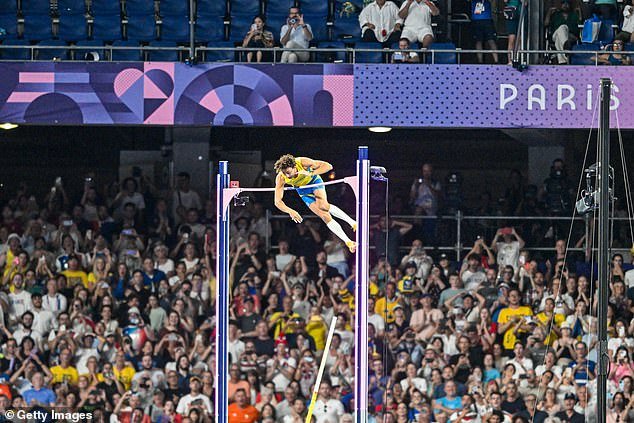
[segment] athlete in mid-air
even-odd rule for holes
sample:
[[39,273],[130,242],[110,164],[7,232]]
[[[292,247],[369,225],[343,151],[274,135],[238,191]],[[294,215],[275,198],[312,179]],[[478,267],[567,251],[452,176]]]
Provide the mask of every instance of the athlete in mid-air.
[[331,171],[333,166],[329,163],[304,157],[297,157],[287,154],[279,158],[274,166],[276,172],[275,205],[281,211],[288,214],[294,222],[299,223],[303,220],[299,213],[285,204],[283,198],[285,185],[290,185],[295,188],[300,197],[313,213],[322,219],[328,228],[343,241],[353,254],[356,250],[356,243],[349,238],[339,223],[332,216],[341,219],[348,223],[355,232],[358,224],[337,206],[329,204],[321,175]]

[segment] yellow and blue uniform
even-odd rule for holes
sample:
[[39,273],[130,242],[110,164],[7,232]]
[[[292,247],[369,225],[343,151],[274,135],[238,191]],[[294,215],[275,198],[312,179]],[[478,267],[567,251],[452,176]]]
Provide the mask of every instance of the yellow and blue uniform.
[[[294,187],[302,200],[308,206],[316,201],[314,193],[316,190],[325,188],[321,176],[317,175],[311,175],[299,174],[293,178],[289,178],[282,174],[285,183]],[[296,158],[295,161],[295,168],[299,171],[310,171],[310,168],[305,168],[301,163],[300,159]],[[307,188],[302,188],[303,186],[307,186],[311,186]]]

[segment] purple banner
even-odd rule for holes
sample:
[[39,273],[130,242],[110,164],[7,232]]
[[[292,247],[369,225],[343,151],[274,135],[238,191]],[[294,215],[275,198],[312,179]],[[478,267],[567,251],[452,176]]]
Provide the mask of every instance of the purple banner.
[[120,124],[189,125],[322,126],[353,126],[353,78],[351,65],[291,65],[287,66],[222,64],[190,66],[180,63],[67,63],[40,62],[36,63],[0,63],[0,122],[51,124]]
[[529,128],[590,128],[594,108],[598,99],[600,77],[611,77],[615,84],[611,107],[613,111],[617,108],[621,127],[634,129],[634,70],[628,67],[534,66],[521,73],[512,67],[465,65],[356,65],[354,70],[355,80],[355,126],[432,127]]
[[523,73],[506,66],[449,65],[260,65],[210,64],[191,66],[180,63],[116,63],[28,62],[24,63],[0,63],[0,122],[47,124],[124,124],[220,126],[225,125],[343,127],[359,126],[523,128],[586,128],[590,126],[601,77],[611,77],[616,84],[611,106],[618,111],[622,128],[634,128],[634,71],[627,67],[533,66]]

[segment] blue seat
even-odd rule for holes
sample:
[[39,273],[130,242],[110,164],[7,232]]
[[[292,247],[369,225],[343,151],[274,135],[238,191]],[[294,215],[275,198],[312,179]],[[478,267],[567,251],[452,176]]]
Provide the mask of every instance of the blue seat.
[[59,48],[46,49],[42,49],[38,48],[35,52],[35,60],[52,60],[56,59],[63,60],[68,60],[68,49],[66,48],[68,45],[64,40],[54,39],[44,40],[39,42],[37,46],[54,46]]
[[302,12],[306,14],[324,16],[322,17],[327,17],[328,13],[329,2],[324,0],[301,0],[300,4]]
[[0,39],[7,38],[15,38],[17,35],[17,15],[14,13],[7,14],[0,14],[0,28],[4,29],[5,35],[0,36]]
[[[118,50],[112,49],[111,60],[114,61],[143,61],[143,53],[141,49]],[[112,47],[139,47],[139,42],[132,40],[118,40],[112,43]]]
[[361,33],[360,26],[359,24],[358,15],[352,15],[350,16],[336,16],[334,23],[334,35],[335,39],[340,39],[353,41],[361,38]]
[[35,14],[50,14],[51,10],[51,4],[49,0],[21,0],[20,5],[20,10],[22,15]]
[[[288,15],[289,8],[295,5],[295,0],[266,0],[266,14],[283,14]],[[328,1],[323,1],[326,2]]]
[[[7,49],[3,48],[0,52],[0,57],[4,60],[20,60],[24,61],[31,60],[31,50],[26,48],[15,48]],[[11,38],[3,40],[2,45],[5,46],[29,46],[30,44],[28,40],[20,39]]]
[[288,17],[288,13],[282,14],[270,14],[270,13],[266,15],[266,28],[273,33],[275,40],[279,41],[280,34],[282,26],[286,24],[286,21]]
[[196,21],[195,32],[196,41],[206,42],[215,41],[221,41],[225,39],[225,29],[224,18],[220,16],[210,15],[204,15],[198,14]]
[[324,41],[329,40],[328,28],[327,23],[327,17],[318,15],[311,15],[305,14],[304,19],[306,23],[310,24],[314,39],[317,41]]
[[261,13],[261,5],[259,0],[229,0],[229,11],[231,15],[236,14],[241,14],[254,16]]
[[148,41],[156,38],[156,23],[154,13],[149,15],[127,15],[126,34],[127,39]]
[[[197,0],[197,14],[209,15],[216,16],[221,16],[223,17],[228,15],[227,0]],[[161,3],[165,1],[183,1],[181,0],[161,0]]]
[[615,23],[611,20],[602,20],[601,27],[598,36],[598,42],[602,47],[613,42],[615,36],[613,27],[611,26]]
[[[148,50],[148,61],[160,62],[170,62],[179,61],[179,50]],[[149,44],[150,47],[165,47],[172,48],[177,47],[177,43],[169,41],[151,41]]]
[[[189,16],[189,2],[181,0],[161,0],[159,4],[160,15],[185,15]],[[220,15],[224,15],[226,11],[223,11]]]
[[230,23],[230,40],[242,40],[249,31],[252,24],[253,19],[253,15],[240,14],[236,14],[231,16]]
[[98,15],[121,15],[121,3],[117,0],[109,0],[107,1],[92,1],[90,9],[91,14]]
[[59,19],[57,37],[63,40],[70,41],[75,41],[85,39],[88,37],[87,24],[84,14],[60,14]]
[[[384,63],[384,57],[385,53],[381,51],[369,51],[365,52],[355,52],[355,63]],[[356,42],[354,47],[357,49],[373,49],[382,50],[382,46],[380,43],[366,42]]]
[[189,18],[185,15],[166,15],[161,18],[161,22],[160,29],[161,39],[167,41],[184,42],[189,40],[189,32],[190,28],[189,23]]
[[110,41],[122,39],[121,20],[120,13],[115,14],[105,14],[103,15],[97,14],[93,16],[91,36],[92,39]]
[[624,48],[625,51],[634,51],[634,43],[625,43]]
[[125,0],[125,11],[126,15],[131,15],[154,14],[155,12],[155,7],[154,0]]
[[[235,62],[235,52],[230,50],[226,51],[206,51],[203,59],[207,62]],[[235,47],[234,42],[228,41],[216,41],[216,42],[207,43],[207,47],[218,47],[231,48]]]
[[[573,65],[595,65],[595,60],[596,56],[592,54],[578,54],[572,53],[570,59],[570,63]],[[594,44],[577,44],[572,47],[572,51],[594,51],[599,49],[599,46]]]
[[[457,64],[457,53],[434,53],[433,63],[438,64]],[[429,49],[432,50],[455,50],[456,48],[455,44],[451,43],[432,43]],[[426,63],[432,63],[432,54],[427,54]]]
[[42,40],[52,38],[52,22],[50,14],[29,14],[24,17],[24,30],[23,37],[30,40]]
[[2,8],[0,11],[1,14],[7,14],[7,15],[11,14],[15,16],[18,14],[18,4],[17,0],[4,0],[2,3]]
[[86,5],[84,0],[57,0],[57,10],[58,14],[62,15],[67,14],[86,14]]
[[73,51],[74,59],[81,61],[86,60],[86,55],[93,52],[98,54],[101,61],[105,60],[105,54],[104,45],[101,40],[80,40],[75,43],[75,46],[80,47],[87,47],[84,49],[76,49]]
[[[328,63],[346,63],[346,51],[334,51],[332,52],[317,52],[316,57],[317,62]],[[345,43],[340,41],[328,41],[324,42],[320,42],[318,46],[319,49],[326,48],[341,49],[345,49],[346,47]]]

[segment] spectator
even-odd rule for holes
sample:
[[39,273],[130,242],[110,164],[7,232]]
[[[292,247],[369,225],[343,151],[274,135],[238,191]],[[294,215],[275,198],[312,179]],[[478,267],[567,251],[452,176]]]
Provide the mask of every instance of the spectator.
[[359,21],[361,28],[363,41],[370,42],[377,42],[382,43],[387,47],[398,41],[401,37],[402,24],[403,20],[399,18],[399,9],[392,1],[380,0],[375,0],[365,5],[359,16]]
[[[273,34],[265,28],[266,17],[259,15],[254,18],[249,31],[245,36],[243,42],[242,47],[247,48],[272,48],[274,43]],[[264,52],[259,50],[255,52],[256,62],[268,61],[268,59],[271,55],[270,52]],[[250,50],[247,54],[247,62],[252,62],[253,60],[254,52]]]
[[503,345],[505,349],[509,350],[514,348],[517,336],[532,330],[528,323],[533,314],[531,308],[520,304],[520,292],[516,289],[511,289],[508,293],[508,306],[503,308],[498,315],[498,334],[503,336]]
[[[490,50],[497,50],[497,46],[496,42],[497,36],[493,19],[491,2],[488,0],[471,0],[471,28],[473,37],[475,40],[475,46],[477,50],[482,50],[484,41]],[[478,63],[484,63],[482,52],[477,52]],[[493,52],[492,54],[495,65],[499,62],[497,52]]]
[[574,409],[576,398],[575,394],[571,393],[566,393],[564,399],[564,410],[561,411],[555,414],[555,416],[563,421],[574,423],[581,423],[585,421],[585,417],[578,413]]
[[289,9],[289,15],[287,19],[286,24],[282,26],[280,34],[280,42],[285,48],[281,58],[281,63],[285,63],[308,62],[311,54],[307,51],[298,51],[292,49],[308,49],[309,43],[313,38],[313,34],[310,25],[304,22],[304,16],[296,6]]
[[431,17],[439,15],[440,11],[434,3],[428,0],[405,0],[402,5],[399,12],[399,18],[404,21],[404,28],[402,33],[402,37],[408,39],[409,43],[416,42],[420,42],[423,48],[428,48],[434,40],[433,30],[431,24]]
[[504,266],[512,266],[515,274],[519,269],[520,250],[524,247],[525,243],[521,236],[516,231],[514,227],[506,227],[504,228],[498,229],[491,245],[491,249],[497,252],[497,263],[500,268]]
[[623,9],[623,15],[624,17],[620,32],[616,35],[615,40],[619,40],[625,43],[630,43],[634,42],[634,6],[631,4],[627,4]]
[[508,36],[508,48],[509,52],[508,57],[508,64],[511,65],[514,57],[514,49],[519,26],[520,22],[521,10],[526,0],[504,0],[505,5],[504,10],[504,17],[506,21],[506,28]]
[[401,38],[398,42],[399,51],[392,53],[391,63],[419,63],[420,59],[417,52],[409,50],[410,46],[409,40],[405,38]]
[[185,172],[179,172],[177,175],[176,189],[175,187],[171,200],[171,209],[174,222],[177,224],[181,223],[186,217],[186,211],[191,209],[202,210],[202,205],[199,194],[190,188],[191,177],[189,173]]
[[599,64],[612,65],[631,65],[632,61],[630,56],[624,53],[624,42],[621,40],[615,40],[612,44],[612,53],[603,54],[599,55],[598,62]]
[[[581,12],[576,10],[571,10],[570,0],[562,0],[560,9],[554,7],[550,8],[546,16],[544,24],[549,30],[550,36],[555,44],[555,49],[560,51],[563,50],[569,50],[574,43],[579,39],[579,30],[578,26],[581,22]],[[568,59],[565,54],[558,54],[557,59],[559,64],[568,64]]]
[[381,216],[376,224],[371,227],[371,234],[375,248],[375,254],[379,257],[386,256],[391,266],[397,266],[400,261],[399,247],[401,243],[402,236],[406,234],[413,228],[412,224],[391,219],[385,216]]
[[322,423],[338,421],[344,415],[344,408],[342,402],[330,396],[332,388],[328,380],[322,380],[319,390],[317,401],[315,403],[313,412],[317,423]]

